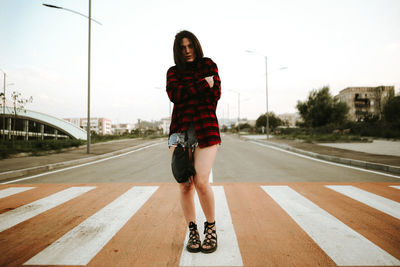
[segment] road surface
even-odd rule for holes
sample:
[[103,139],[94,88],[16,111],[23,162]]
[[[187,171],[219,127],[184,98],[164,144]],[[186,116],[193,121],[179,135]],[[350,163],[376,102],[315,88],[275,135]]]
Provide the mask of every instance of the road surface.
[[[180,205],[178,188],[170,172],[170,156],[165,142],[134,150],[108,159],[28,177],[6,184],[0,184],[0,266],[56,265],[61,266],[400,266],[400,177],[320,161],[251,142],[246,142],[230,136],[224,136],[211,177],[216,201],[216,217],[219,249],[210,255],[189,253],[184,250],[188,235]],[[202,225],[205,220],[196,195],[197,221],[202,234]]]
[[[187,253],[184,249],[187,233],[179,201],[178,187],[174,184],[93,183],[89,184],[0,185],[0,266],[45,265],[130,266],[366,266],[400,266],[400,260],[400,203],[400,183],[227,183],[213,184],[216,201],[216,217],[219,247],[212,255]],[[204,217],[198,211],[197,220],[201,230]],[[197,211],[200,207],[197,200]]]
[[[394,182],[399,181],[400,177],[391,175],[386,175],[360,169],[320,161],[268,146],[238,139],[233,136],[224,136],[222,144],[219,149],[212,173],[213,182]],[[113,182],[156,183],[174,182],[170,166],[170,153],[165,142],[161,142],[156,145],[151,145],[105,160],[97,161],[74,168],[67,168],[63,171],[49,172],[45,175],[23,180],[18,180],[17,183],[105,183]]]

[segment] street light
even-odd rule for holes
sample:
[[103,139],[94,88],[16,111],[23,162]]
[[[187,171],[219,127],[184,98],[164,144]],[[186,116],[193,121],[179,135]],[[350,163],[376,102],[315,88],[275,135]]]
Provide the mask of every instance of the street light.
[[[266,126],[266,131],[267,139],[269,139],[269,116],[268,111],[269,113],[268,106],[268,73],[267,60],[267,56],[264,55],[250,50],[245,50],[245,52],[250,53],[256,54],[264,57],[265,59],[265,68],[266,86],[266,115],[267,119]],[[287,67],[282,67],[277,70],[280,70],[287,69]]]
[[[86,18],[89,18],[90,16],[90,14],[89,15],[89,17],[79,12],[69,9],[62,7],[57,6],[48,4],[43,4],[45,3],[41,4],[47,7],[59,9],[61,9],[77,14],[82,16]],[[91,20],[99,24],[100,25],[101,25],[103,24],[98,21],[92,18],[89,19]],[[89,7],[89,13],[90,13],[90,6]],[[91,0],[90,2],[89,0],[89,6],[90,4]]]
[[6,85],[14,85],[14,83],[12,83],[6,84],[6,76],[7,76],[6,72],[1,69],[0,68],[1,73],[2,71],[4,76],[3,83],[4,81],[3,90],[3,117],[2,115],[3,119],[2,136],[3,142],[5,139],[5,116],[6,94]]
[[65,8],[53,5],[47,4],[41,4],[47,7],[66,10],[67,11],[80,15],[86,18],[88,18],[88,104],[87,123],[87,154],[91,153],[90,152],[90,74],[91,44],[91,22],[92,20],[97,23],[101,25],[103,25],[101,23],[91,18],[91,0],[89,0],[89,16],[87,16],[81,13]]

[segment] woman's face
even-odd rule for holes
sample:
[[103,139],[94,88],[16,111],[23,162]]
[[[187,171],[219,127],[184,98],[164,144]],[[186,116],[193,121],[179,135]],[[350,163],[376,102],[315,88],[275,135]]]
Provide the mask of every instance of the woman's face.
[[195,60],[196,56],[196,55],[193,44],[192,43],[188,38],[183,38],[181,42],[181,47],[182,55],[183,55],[186,62],[192,62]]

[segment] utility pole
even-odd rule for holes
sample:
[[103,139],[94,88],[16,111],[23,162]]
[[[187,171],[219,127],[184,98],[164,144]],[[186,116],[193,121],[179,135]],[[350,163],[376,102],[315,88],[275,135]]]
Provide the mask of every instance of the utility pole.
[[91,22],[92,20],[100,25],[102,25],[101,23],[91,18],[91,0],[89,0],[89,16],[87,16],[83,14],[70,9],[65,8],[53,5],[45,4],[41,4],[47,7],[66,10],[67,11],[80,15],[86,18],[88,18],[88,100],[87,109],[88,107],[87,116],[87,152],[89,155],[90,151],[90,145],[91,141],[90,130],[90,75],[91,49]]
[[3,71],[2,71],[4,75],[4,79],[3,94],[3,123],[2,131],[3,141],[5,141],[5,103],[6,97],[5,99],[6,95],[5,96],[6,88],[6,73]]
[[267,111],[266,115],[267,119],[266,125],[266,129],[267,141],[269,138],[269,119],[268,98],[268,75],[267,60],[267,56],[265,56],[265,60],[266,76],[266,111]]

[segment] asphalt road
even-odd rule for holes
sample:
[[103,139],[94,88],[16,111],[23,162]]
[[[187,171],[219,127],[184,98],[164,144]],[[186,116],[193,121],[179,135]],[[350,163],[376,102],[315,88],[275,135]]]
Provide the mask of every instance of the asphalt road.
[[[223,144],[219,149],[212,176],[215,199],[218,240],[218,250],[213,254],[190,253],[185,250],[188,233],[180,205],[179,190],[170,172],[170,156],[166,141],[139,147],[120,155],[39,175],[10,184],[0,184],[0,266],[52,265],[65,266],[293,266],[400,266],[400,227],[400,188],[399,177],[381,174],[320,161],[257,143],[241,140],[233,136],[223,136]],[[197,197],[195,197],[196,215],[200,234],[205,220]]]
[[[380,174],[336,165],[311,159],[251,142],[241,140],[233,136],[223,136],[223,142],[219,149],[213,171],[213,182],[398,182],[400,179]],[[116,182],[155,183],[174,182],[170,167],[170,154],[165,142],[160,144],[136,151],[128,154],[70,169],[56,172],[18,182],[27,184],[38,183],[105,183]]]

